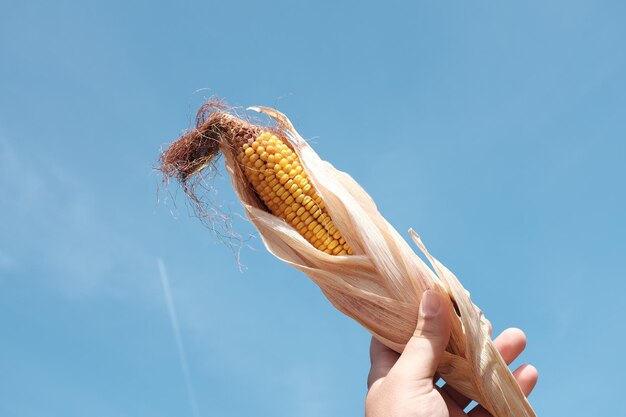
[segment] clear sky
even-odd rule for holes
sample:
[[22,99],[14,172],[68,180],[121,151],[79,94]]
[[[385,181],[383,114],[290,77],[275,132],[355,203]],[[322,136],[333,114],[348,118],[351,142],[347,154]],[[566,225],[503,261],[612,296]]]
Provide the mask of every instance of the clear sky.
[[[240,273],[234,255],[191,215],[181,192],[158,193],[159,177],[153,170],[161,148],[191,126],[197,107],[214,94],[237,106],[268,105],[287,113],[303,136],[311,139],[321,156],[355,177],[374,198],[385,217],[403,233],[413,226],[436,256],[457,274],[499,332],[510,325],[525,329],[529,345],[521,360],[535,364],[541,376],[531,400],[539,415],[616,416],[623,412],[626,234],[626,3],[619,1],[432,2],[214,1],[191,2],[93,1],[1,1],[0,21],[0,416],[362,416],[368,365],[368,333],[332,308],[307,277],[274,259],[254,237],[240,255],[247,269]],[[242,213],[225,176],[217,179],[215,200],[226,212]],[[236,221],[236,230],[244,235],[254,232],[248,222]],[[183,346],[187,367],[182,367],[179,346]],[[177,319],[173,328],[169,311],[173,305]],[[165,276],[172,293],[164,293]]]

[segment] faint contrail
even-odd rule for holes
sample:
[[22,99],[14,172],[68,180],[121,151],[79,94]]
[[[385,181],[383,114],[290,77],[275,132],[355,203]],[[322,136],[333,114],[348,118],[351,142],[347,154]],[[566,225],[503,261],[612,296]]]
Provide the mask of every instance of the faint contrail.
[[185,352],[180,333],[176,312],[172,297],[167,273],[162,259],[158,258],[157,261],[166,302],[167,307],[178,351],[180,364],[187,388],[187,393],[193,417],[199,417],[199,413],[191,378]]

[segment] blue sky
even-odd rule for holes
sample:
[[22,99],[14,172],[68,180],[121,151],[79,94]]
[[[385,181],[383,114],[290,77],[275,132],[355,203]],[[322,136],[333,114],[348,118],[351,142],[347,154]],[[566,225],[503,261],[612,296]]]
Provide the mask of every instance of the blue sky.
[[[153,170],[160,148],[190,127],[197,107],[214,94],[237,106],[269,105],[284,111],[324,158],[354,176],[376,200],[382,213],[402,232],[413,226],[434,254],[458,275],[499,332],[510,325],[525,329],[529,342],[522,360],[537,365],[541,379],[531,399],[539,415],[617,415],[621,409],[625,307],[626,157],[626,5],[619,1],[573,1],[541,2],[329,2],[93,2],[2,2],[0,21],[0,247],[0,414],[4,416],[195,416],[170,320],[157,260],[165,266],[199,416],[362,416],[368,362],[368,333],[333,309],[307,277],[276,261],[254,237],[240,255],[247,269],[240,273],[234,255],[191,215],[181,192],[158,193],[159,178]],[[215,200],[227,212],[242,213],[225,176],[217,179]],[[235,221],[237,232],[254,233],[248,222]]]

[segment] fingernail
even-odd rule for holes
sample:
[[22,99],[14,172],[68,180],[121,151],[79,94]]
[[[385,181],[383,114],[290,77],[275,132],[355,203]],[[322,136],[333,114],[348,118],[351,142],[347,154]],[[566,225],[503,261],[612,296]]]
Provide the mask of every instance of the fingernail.
[[423,293],[422,298],[420,305],[420,311],[423,316],[435,316],[439,313],[441,306],[440,298],[436,292],[432,290],[428,290]]

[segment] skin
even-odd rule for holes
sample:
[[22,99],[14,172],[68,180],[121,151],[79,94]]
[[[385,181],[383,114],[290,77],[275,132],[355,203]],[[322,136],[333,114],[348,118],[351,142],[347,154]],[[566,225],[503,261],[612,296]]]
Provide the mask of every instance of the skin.
[[[436,387],[436,369],[449,338],[450,326],[448,314],[444,314],[443,301],[438,293],[428,290],[423,296],[416,329],[401,356],[373,338],[370,347],[371,364],[365,410],[366,417],[492,417],[485,409],[478,405],[467,413],[463,411],[471,401],[449,386]],[[525,334],[519,329],[512,328],[504,331],[493,342],[508,365],[521,354],[526,344]],[[537,369],[530,365],[522,365],[513,373],[524,394],[528,396],[536,384],[538,377]]]

